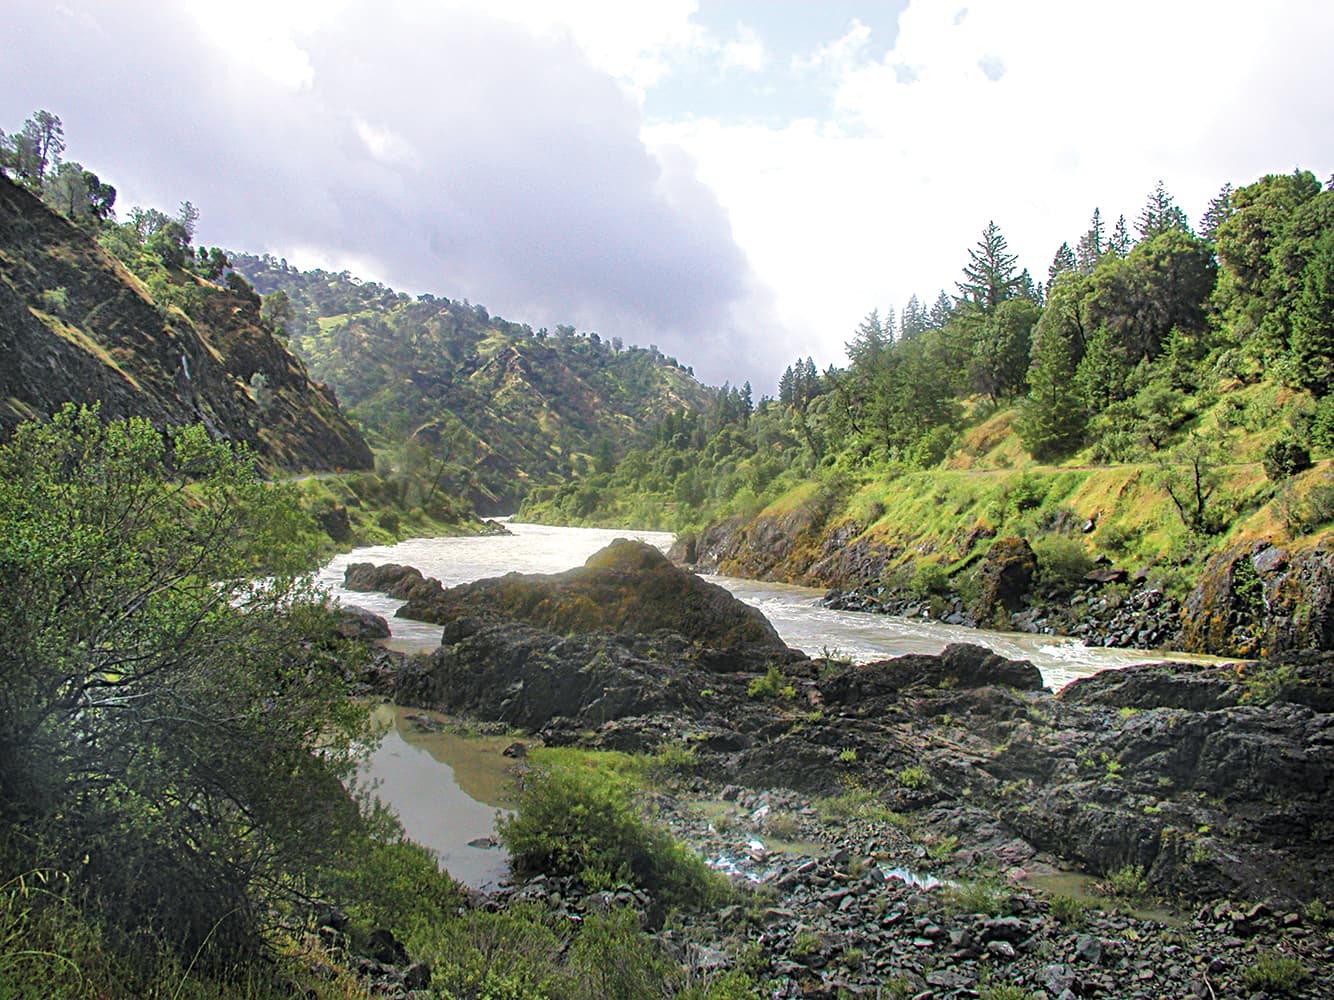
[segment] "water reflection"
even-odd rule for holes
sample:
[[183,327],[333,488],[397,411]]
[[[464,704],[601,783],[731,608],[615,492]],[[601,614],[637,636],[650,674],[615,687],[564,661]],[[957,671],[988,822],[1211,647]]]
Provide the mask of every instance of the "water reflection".
[[509,760],[501,753],[511,739],[495,737],[476,737],[430,728],[439,724],[440,715],[382,704],[373,710],[373,721],[384,733],[383,741],[360,768],[361,783],[370,785],[379,800],[394,810],[410,838],[436,852],[441,863],[454,877],[478,889],[493,886],[506,872],[508,859],[502,848],[494,846],[472,846],[470,842],[493,842],[497,814],[506,814]]

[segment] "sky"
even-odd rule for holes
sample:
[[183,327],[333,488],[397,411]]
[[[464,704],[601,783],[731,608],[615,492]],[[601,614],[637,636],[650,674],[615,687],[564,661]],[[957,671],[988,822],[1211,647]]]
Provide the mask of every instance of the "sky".
[[1121,214],[1132,224],[1159,179],[1194,222],[1221,187],[1301,167],[1326,180],[1334,170],[1334,99],[1327,54],[1334,37],[1334,4],[1321,0],[884,0],[374,0],[8,0],[0,32],[0,128],[13,132],[39,107],[62,117],[68,154],[119,188],[122,216],[132,204],[172,211],[187,198],[202,211],[196,241],[351,273],[407,291],[467,300],[533,328],[563,323],[672,354],[711,384],[748,382],[771,394],[784,367],[801,356],[836,365],[862,317],[952,292],[984,227],[994,219],[1023,266],[1042,279],[1057,247],[1085,232],[1095,207],[1110,224]]

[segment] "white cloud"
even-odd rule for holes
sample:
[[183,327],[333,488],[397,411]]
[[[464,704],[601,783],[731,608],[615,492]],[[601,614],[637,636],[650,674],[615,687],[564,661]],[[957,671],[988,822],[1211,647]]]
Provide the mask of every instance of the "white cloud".
[[1328,172],[1334,160],[1334,99],[1325,81],[1325,42],[1334,35],[1334,7],[1305,0],[1282,0],[1259,9],[1236,0],[1086,4],[1057,0],[972,0],[961,18],[959,4],[916,0],[902,13],[893,50],[873,61],[870,31],[858,23],[843,37],[821,47],[814,62],[837,73],[834,114],[822,122],[803,120],[775,127],[696,120],[654,124],[645,131],[652,144],[679,144],[697,159],[701,177],[717,191],[759,275],[776,290],[779,314],[792,330],[792,341],[816,345],[816,356],[833,361],[860,318],[873,307],[902,307],[911,293],[929,302],[942,287],[952,292],[967,252],[989,220],[996,220],[1023,263],[1040,279],[1060,242],[1077,240],[1096,206],[1110,222],[1123,212],[1131,224],[1159,177],[1194,219],[1225,180],[1240,184],[1297,165]]

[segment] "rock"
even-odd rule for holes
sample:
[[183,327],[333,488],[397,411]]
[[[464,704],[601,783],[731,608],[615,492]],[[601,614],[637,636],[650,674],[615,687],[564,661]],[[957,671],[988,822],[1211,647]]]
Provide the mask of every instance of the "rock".
[[988,941],[985,947],[987,953],[1003,959],[1014,959],[1017,953],[1014,947],[1009,941],[1001,940]]
[[565,636],[595,633],[634,633],[670,632],[700,646],[699,661],[713,671],[764,670],[770,663],[795,662],[806,658],[785,645],[761,613],[724,590],[674,566],[658,549],[644,543],[620,539],[589,557],[585,566],[558,574],[509,574],[501,578],[482,580],[441,591],[415,590],[397,614],[402,617],[441,624],[467,618],[491,621],[506,619]]
[[380,928],[372,931],[369,938],[368,947],[369,954],[378,962],[385,965],[398,966],[408,965],[409,957],[405,947],[394,935],[390,930]]
[[1002,537],[993,543],[978,572],[980,591],[975,613],[979,621],[994,621],[1002,613],[1007,615],[1020,609],[1038,571],[1037,558],[1026,539],[1015,537]]
[[1068,966],[1061,964],[1046,965],[1039,971],[1038,979],[1044,989],[1052,996],[1059,996],[1067,991],[1071,991],[1076,982],[1076,976]]
[[380,565],[368,563],[353,563],[344,568],[344,589],[363,592],[380,592],[400,600],[410,600],[414,595],[424,599],[442,590],[441,585],[433,578],[427,579],[414,567],[391,563]]
[[354,640],[370,640],[390,637],[391,632],[385,619],[371,611],[354,605],[343,605],[337,609],[335,631],[341,637]]
[[1082,934],[1077,938],[1075,949],[1076,956],[1080,961],[1094,965],[1100,964],[1103,956],[1103,947],[1101,941],[1092,935]]
[[967,644],[951,644],[938,656],[911,655],[839,670],[820,681],[817,686],[822,700],[827,705],[860,704],[918,686],[972,688],[990,685],[1002,685],[1023,690],[1040,690],[1043,686],[1041,672],[1029,662],[1008,660],[983,647]]

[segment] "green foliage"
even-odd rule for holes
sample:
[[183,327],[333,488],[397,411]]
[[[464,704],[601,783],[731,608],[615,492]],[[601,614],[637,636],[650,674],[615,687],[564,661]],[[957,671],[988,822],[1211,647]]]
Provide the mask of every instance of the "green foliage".
[[706,906],[720,899],[724,890],[719,876],[709,870],[699,858],[672,839],[666,831],[645,820],[635,804],[628,784],[583,768],[565,766],[533,771],[526,776],[519,793],[516,813],[498,823],[499,834],[511,854],[511,865],[518,874],[577,875],[600,881],[622,880],[651,891],[667,905]]
[[913,789],[918,789],[928,786],[930,779],[924,768],[916,765],[899,769],[894,775],[899,784],[906,788]]
[[947,884],[941,891],[942,902],[947,912],[957,915],[973,914],[999,915],[1006,911],[1010,894],[999,884],[986,878],[969,881]]
[[1124,897],[1134,899],[1144,896],[1148,890],[1148,884],[1145,875],[1145,871],[1142,865],[1127,865],[1111,873],[1104,884],[1107,892],[1115,896]]
[[1031,1000],[1035,995],[1017,984],[997,984],[981,986],[978,993],[979,1000]]
[[1248,964],[1242,972],[1242,984],[1249,990],[1262,990],[1282,995],[1296,991],[1311,975],[1300,960],[1292,957],[1274,954],[1260,956]]
[[770,666],[764,676],[752,679],[747,685],[747,693],[750,698],[761,699],[793,699],[796,695],[796,690],[781,669],[776,666]]
[[1272,481],[1276,482],[1290,477],[1311,467],[1311,459],[1309,451],[1301,442],[1288,438],[1280,438],[1272,442],[1265,450],[1262,460],[1266,475]]
[[341,835],[361,822],[335,777],[348,762],[363,720],[346,696],[343,665],[329,641],[329,612],[304,578],[311,555],[299,542],[302,518],[289,491],[259,482],[251,462],[210,439],[202,427],[178,429],[166,439],[143,420],[103,423],[96,411],[68,406],[47,423],[23,424],[0,450],[0,626],[0,796],[18,863],[70,873],[74,891],[115,927],[148,930],[186,954],[205,945],[217,956],[251,945],[273,906],[301,892],[308,875],[337,857]]
[[1053,918],[1065,926],[1076,928],[1083,926],[1088,918],[1088,906],[1073,896],[1057,894],[1051,897],[1049,901],[1050,912]]
[[1049,535],[1034,540],[1032,546],[1037,559],[1041,581],[1062,591],[1071,591],[1085,585],[1084,576],[1094,568],[1094,562],[1082,540],[1062,535]]

